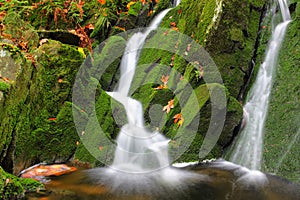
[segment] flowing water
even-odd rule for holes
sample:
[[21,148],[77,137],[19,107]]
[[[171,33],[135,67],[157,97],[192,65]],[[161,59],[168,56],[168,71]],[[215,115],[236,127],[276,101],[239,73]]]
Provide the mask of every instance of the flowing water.
[[127,43],[124,54],[122,58],[120,69],[121,69],[121,76],[117,90],[113,92],[107,92],[110,96],[122,104],[126,111],[128,123],[122,127],[117,139],[117,148],[116,150],[113,164],[111,168],[128,172],[137,173],[143,173],[169,166],[168,155],[168,141],[164,136],[157,132],[151,132],[146,129],[144,125],[143,113],[143,109],[140,102],[128,96],[130,88],[135,72],[140,52],[149,33],[157,28],[160,22],[170,9],[167,9],[160,13],[153,21],[144,33],[140,32],[133,34]]
[[[277,60],[282,41],[283,41],[287,27],[291,19],[287,2],[287,0],[278,0],[278,2],[283,21],[276,26],[272,33],[272,37],[267,48],[264,62],[261,65],[258,72],[256,80],[248,94],[246,103],[244,106],[244,120],[246,121],[246,125],[240,133],[238,140],[237,140],[230,158],[231,161],[254,170],[260,170],[262,157],[264,127],[269,105],[269,98],[271,91],[273,78],[276,70]],[[273,20],[274,23],[274,18],[277,18],[277,15],[274,11]]]

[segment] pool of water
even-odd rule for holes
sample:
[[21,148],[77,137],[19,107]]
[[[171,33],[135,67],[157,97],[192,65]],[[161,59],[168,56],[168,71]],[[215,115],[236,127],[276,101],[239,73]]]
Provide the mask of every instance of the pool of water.
[[46,190],[28,194],[26,198],[30,200],[90,200],[146,200],[167,199],[178,200],[186,199],[197,200],[222,200],[226,199],[257,200],[263,200],[267,199],[274,200],[295,200],[300,199],[300,185],[276,176],[262,173],[258,171],[252,171],[245,168],[226,161],[217,161],[209,163],[202,163],[180,168],[173,167],[145,174],[130,174],[106,168],[98,168],[87,170],[79,170],[70,174],[65,175],[58,177],[51,177],[45,185]]

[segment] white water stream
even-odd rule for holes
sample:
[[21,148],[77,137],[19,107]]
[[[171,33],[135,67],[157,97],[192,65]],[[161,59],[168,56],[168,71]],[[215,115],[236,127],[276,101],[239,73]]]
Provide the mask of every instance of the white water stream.
[[168,153],[168,142],[170,141],[158,132],[151,132],[144,127],[143,110],[140,102],[128,96],[130,88],[135,72],[140,52],[149,33],[157,28],[160,22],[170,9],[168,9],[161,12],[152,22],[145,32],[139,32],[132,35],[127,44],[121,63],[121,76],[117,90],[113,92],[107,92],[110,96],[122,104],[126,111],[128,123],[123,126],[117,138],[117,148],[115,152],[114,162],[111,167],[118,170],[136,173],[141,173],[169,166]]
[[[278,0],[279,5],[283,21],[276,26],[272,33],[272,37],[267,48],[264,62],[261,65],[258,72],[256,80],[248,94],[246,103],[244,106],[244,118],[246,121],[246,125],[240,133],[235,145],[234,149],[229,160],[233,162],[254,170],[260,170],[261,165],[263,144],[264,127],[269,105],[269,98],[271,91],[273,78],[275,74],[277,63],[278,54],[288,25],[291,20],[287,0]],[[273,19],[278,16],[274,13]]]

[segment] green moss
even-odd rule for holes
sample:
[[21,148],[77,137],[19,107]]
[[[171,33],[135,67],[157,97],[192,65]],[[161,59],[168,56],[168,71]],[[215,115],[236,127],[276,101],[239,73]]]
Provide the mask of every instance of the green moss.
[[0,166],[0,195],[1,199],[5,200],[12,199],[19,199],[24,197],[25,196],[25,192],[38,190],[36,189],[40,188],[44,188],[42,184],[32,179],[26,179],[20,178],[5,172]]
[[28,166],[37,162],[45,161],[52,162],[56,160],[64,161],[70,158],[76,147],[77,134],[72,121],[72,114],[71,105],[66,101],[70,101],[73,82],[77,71],[83,59],[82,55],[78,52],[76,48],[53,41],[49,41],[48,43],[43,45],[35,52],[37,65],[36,68],[29,63],[24,62],[16,81],[3,103],[4,109],[0,116],[0,136],[5,140],[1,140],[0,149],[6,157],[0,158],[7,161],[12,160],[15,156],[15,162],[23,165]]
[[3,92],[7,92],[10,88],[10,84],[8,84],[4,82],[0,82],[0,91]]
[[[300,52],[298,47],[300,42],[299,31],[300,24],[299,21],[300,17],[299,13],[295,12],[291,14],[293,21],[288,25],[288,29],[282,46],[280,52],[276,75],[273,85],[268,115],[266,123],[264,146],[264,170],[283,176],[293,181],[300,181],[299,167],[300,163],[299,159],[297,157],[300,153],[299,141],[300,139],[299,121],[300,117],[300,92],[299,80],[300,72],[298,67],[299,63]],[[299,9],[300,3],[296,3]]]

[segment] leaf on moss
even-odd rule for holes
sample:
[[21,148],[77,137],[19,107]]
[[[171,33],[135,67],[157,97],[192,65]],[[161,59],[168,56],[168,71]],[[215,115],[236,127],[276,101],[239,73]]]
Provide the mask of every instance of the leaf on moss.
[[166,111],[166,113],[169,113],[172,108],[174,108],[174,99],[171,100],[167,102],[169,103],[167,105],[163,107],[163,111]]
[[177,127],[181,126],[183,124],[184,120],[183,116],[182,118],[182,113],[177,113],[179,114],[174,115],[173,120],[174,118],[174,124],[177,124]]

